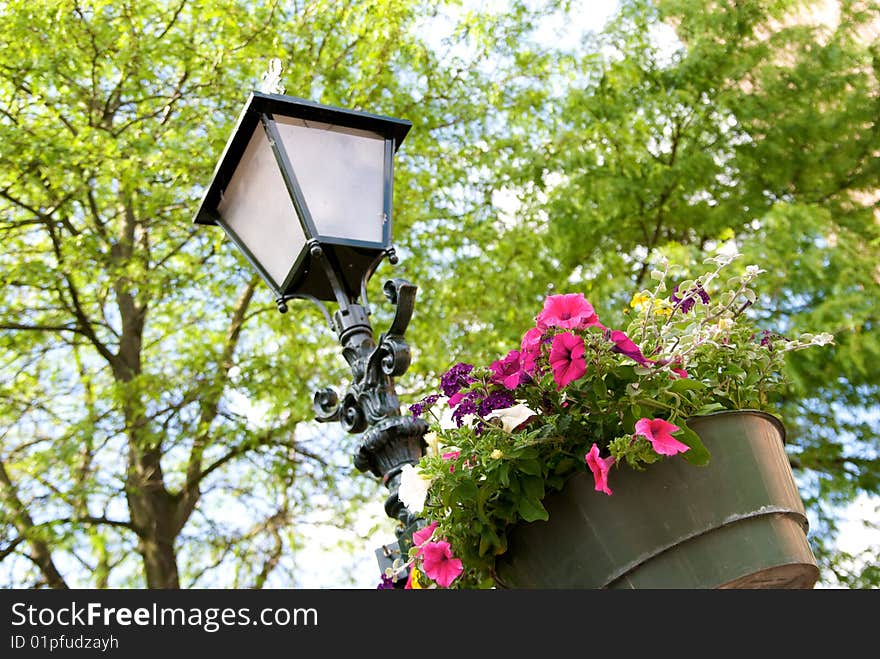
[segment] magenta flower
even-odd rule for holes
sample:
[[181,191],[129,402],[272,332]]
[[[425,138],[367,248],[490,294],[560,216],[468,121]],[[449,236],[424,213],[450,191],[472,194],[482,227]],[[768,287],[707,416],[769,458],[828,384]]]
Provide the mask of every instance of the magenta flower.
[[[460,454],[460,450],[456,450],[442,454],[441,457],[444,461],[451,461],[453,462],[459,458]],[[455,465],[451,464],[449,468],[450,473],[454,473]],[[436,526],[436,522],[434,525]]]
[[595,483],[595,490],[611,495],[612,491],[609,487],[607,481],[609,469],[616,462],[614,457],[603,458],[599,457],[599,450],[595,442],[589,451],[585,456],[585,460],[593,475]]
[[539,327],[534,327],[527,331],[524,335],[521,342],[521,351],[524,353],[532,353],[539,352],[541,347],[544,330]]
[[580,293],[547,296],[543,309],[536,318],[538,328],[543,329],[554,326],[569,329],[581,329],[591,326],[602,326],[597,317],[594,308]]
[[493,362],[490,366],[490,370],[493,372],[492,381],[503,386],[508,389],[513,390],[521,383],[523,374],[520,359],[520,352],[516,350],[511,350],[503,359]]
[[611,351],[623,354],[631,359],[644,366],[652,362],[643,356],[640,349],[623,331],[617,330],[610,331],[609,339],[616,345]]
[[413,533],[412,539],[413,541],[413,545],[419,548],[417,555],[421,553],[421,547],[426,544],[433,534],[438,525],[436,521],[429,525]]
[[679,376],[681,378],[687,378],[689,377],[688,373],[685,369],[681,368],[671,368],[672,372]]
[[586,371],[586,365],[584,357],[584,343],[582,338],[570,333],[564,333],[554,336],[549,359],[555,381],[559,389],[582,377]]
[[453,407],[457,406],[465,397],[466,393],[462,392],[458,392],[450,396],[448,400],[448,406]]
[[428,542],[422,549],[422,570],[428,577],[444,588],[448,588],[451,584],[463,571],[462,560],[453,557],[450,544],[446,541]]
[[679,431],[679,427],[662,419],[651,419],[643,418],[635,423],[635,435],[640,435],[646,438],[652,445],[655,452],[662,455],[674,455],[678,453],[688,451],[689,447],[671,436],[671,433]]
[[541,356],[543,344],[553,341],[550,337],[545,337],[545,330],[539,327],[535,327],[526,332],[521,341],[520,356],[521,369],[524,375],[523,380],[525,380],[525,376],[535,375],[537,369],[537,363]]

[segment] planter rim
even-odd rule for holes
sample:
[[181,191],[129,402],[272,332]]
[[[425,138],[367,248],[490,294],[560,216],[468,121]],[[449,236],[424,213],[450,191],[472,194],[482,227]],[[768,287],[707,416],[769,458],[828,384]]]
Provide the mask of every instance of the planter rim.
[[761,410],[750,408],[722,410],[705,414],[688,417],[685,422],[689,427],[691,421],[698,421],[702,419],[710,419],[713,417],[735,415],[751,415],[763,418],[770,422],[778,431],[783,444],[787,443],[786,427],[780,419],[772,414]]

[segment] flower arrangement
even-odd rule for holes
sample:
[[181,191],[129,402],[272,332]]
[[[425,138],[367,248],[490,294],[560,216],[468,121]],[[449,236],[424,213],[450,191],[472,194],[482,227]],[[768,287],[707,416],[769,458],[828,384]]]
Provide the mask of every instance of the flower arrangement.
[[407,562],[387,572],[382,582],[388,587],[408,567],[408,588],[493,587],[495,558],[507,550],[506,532],[514,524],[549,518],[542,501],[548,492],[560,489],[569,477],[580,471],[591,471],[598,495],[613,495],[614,470],[622,467],[640,470],[661,459],[683,459],[700,466],[711,458],[698,435],[686,426],[687,418],[722,410],[755,409],[769,411],[771,393],[783,383],[781,368],[787,352],[832,342],[830,334],[804,334],[795,340],[758,328],[747,311],[757,299],[752,285],[763,270],[753,265],[722,283],[722,273],[736,257],[723,254],[706,260],[712,267],[696,278],[686,278],[666,261],[651,273],[652,288],[637,292],[631,300],[631,321],[624,331],[603,326],[590,302],[580,292],[548,296],[532,327],[524,335],[518,349],[484,367],[458,363],[441,377],[440,391],[411,406],[412,415],[433,418],[428,451],[417,466],[407,465],[402,472],[399,496],[410,511],[421,515],[428,524],[415,533]]

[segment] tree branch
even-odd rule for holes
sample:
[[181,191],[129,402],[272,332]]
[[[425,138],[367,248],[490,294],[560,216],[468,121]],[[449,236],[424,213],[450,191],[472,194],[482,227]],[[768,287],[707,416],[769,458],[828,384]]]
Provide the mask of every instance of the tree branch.
[[0,551],[0,563],[11,554],[13,553],[18,546],[24,542],[24,537],[20,536],[14,540],[6,547]]
[[233,356],[239,341],[247,310],[251,302],[259,278],[253,274],[242,290],[235,305],[214,381],[215,385],[210,396],[202,400],[199,426],[205,429],[194,440],[188,461],[185,484],[181,492],[178,514],[179,528],[185,523],[195,506],[200,495],[199,484],[204,477],[202,470],[202,457],[210,439],[210,425],[216,417],[223,388],[222,384],[233,364]]
[[282,507],[274,514],[266,520],[263,525],[272,537],[275,542],[259,573],[256,577],[253,588],[261,590],[264,586],[269,576],[279,563],[284,551],[284,544],[280,529],[287,524],[289,520],[288,502],[286,496]]
[[60,332],[64,331],[68,331],[80,334],[85,334],[81,328],[77,326],[61,325],[31,325],[16,323],[0,323],[0,329],[9,330],[34,331]]
[[37,527],[49,527],[60,524],[78,524],[101,525],[122,528],[132,531],[139,536],[143,535],[143,530],[130,521],[109,519],[103,516],[95,516],[86,515],[64,518],[60,518],[39,524]]
[[67,584],[55,565],[48,544],[35,533],[37,527],[28,512],[26,507],[19,497],[2,461],[0,461],[0,494],[6,507],[12,511],[13,517],[13,523],[19,533],[20,538],[26,538],[32,552],[30,558],[39,568],[50,588],[67,589]]

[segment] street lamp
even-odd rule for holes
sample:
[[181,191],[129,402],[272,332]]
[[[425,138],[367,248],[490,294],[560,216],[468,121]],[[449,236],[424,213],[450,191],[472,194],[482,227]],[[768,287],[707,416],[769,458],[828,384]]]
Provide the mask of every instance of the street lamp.
[[[384,507],[389,517],[399,521],[398,543],[377,552],[381,566],[391,564],[393,550],[405,554],[412,532],[420,522],[405,509],[397,496],[401,468],[417,462],[424,451],[425,420],[401,416],[393,378],[404,373],[410,364],[410,350],[403,337],[413,312],[416,286],[402,279],[390,279],[382,289],[396,311],[389,330],[374,340],[366,291],[368,281],[384,258],[398,262],[391,241],[393,157],[412,125],[409,121],[322,105],[281,94],[251,92],[228,141],[195,218],[196,224],[219,225],[274,291],[279,312],[286,313],[288,300],[300,298],[315,302],[336,334],[354,378],[342,399],[329,387],[314,394],[315,417],[322,422],[338,420],[348,433],[364,433],[354,461],[358,470],[379,476],[390,492]],[[337,303],[338,309],[332,316],[323,302]]]

